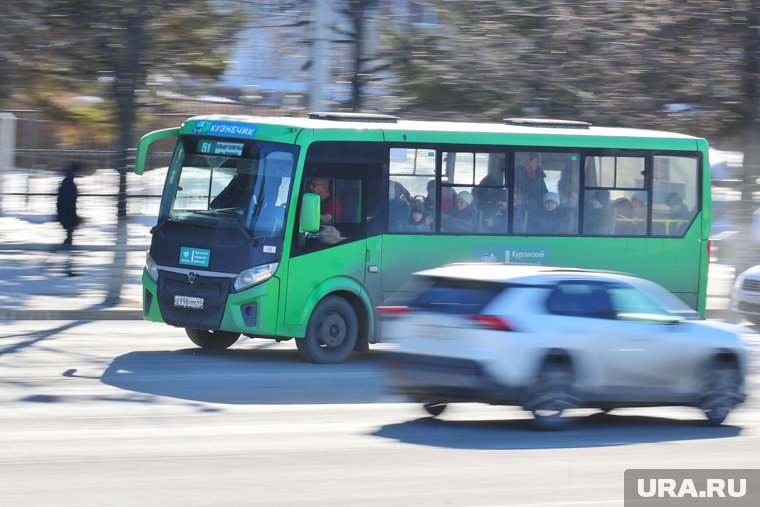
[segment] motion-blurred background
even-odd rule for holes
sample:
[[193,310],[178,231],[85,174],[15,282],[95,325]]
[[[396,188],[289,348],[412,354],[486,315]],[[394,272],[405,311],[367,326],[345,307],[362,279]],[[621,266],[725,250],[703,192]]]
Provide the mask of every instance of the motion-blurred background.
[[[362,111],[394,114],[407,119],[494,121],[516,116],[576,119],[600,125],[673,130],[707,138],[713,146],[715,235],[717,240],[753,241],[754,196],[760,164],[760,0],[161,0],[4,0],[0,19],[0,215],[35,223],[54,220],[56,187],[67,161],[84,160],[91,173],[79,196],[84,215],[103,217],[155,216],[161,180],[128,178],[137,138],[150,130],[178,125],[187,117],[197,114],[303,115],[310,110]],[[751,246],[725,241],[716,249],[743,266],[755,263]],[[6,226],[1,242],[19,242]]]

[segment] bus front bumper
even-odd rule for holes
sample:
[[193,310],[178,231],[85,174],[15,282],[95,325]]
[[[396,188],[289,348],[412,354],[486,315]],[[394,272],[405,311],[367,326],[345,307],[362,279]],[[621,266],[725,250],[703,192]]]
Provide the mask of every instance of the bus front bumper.
[[[166,285],[155,281],[143,270],[142,282],[143,316],[145,320],[164,323],[178,327],[229,331],[254,336],[277,336],[277,326],[276,317],[278,312],[280,280],[274,277],[238,293],[228,293],[220,311],[221,316],[208,320],[208,314],[214,310],[207,308],[173,308],[173,294],[160,294]],[[189,293],[185,296],[192,298],[197,294]]]

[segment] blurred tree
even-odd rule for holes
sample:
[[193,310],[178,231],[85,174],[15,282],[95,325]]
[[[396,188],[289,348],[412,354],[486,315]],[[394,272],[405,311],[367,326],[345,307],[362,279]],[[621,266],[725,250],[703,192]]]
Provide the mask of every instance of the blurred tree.
[[[348,82],[350,86],[350,96],[344,105],[353,111],[359,111],[365,106],[366,88],[369,83],[383,80],[378,74],[391,67],[392,55],[386,48],[378,47],[379,33],[374,32],[382,18],[379,10],[384,7],[388,9],[388,0],[328,0],[330,14],[327,27],[331,33],[330,42],[345,47],[347,51],[339,50],[333,54],[338,55],[335,61],[330,62],[331,81]],[[311,13],[308,20],[301,20],[296,26],[303,24],[312,25],[312,34],[299,42],[310,47],[313,43],[312,37],[314,32],[315,14]],[[303,12],[310,13],[315,6],[311,0],[292,0],[303,5]],[[304,69],[309,69],[315,62],[311,58]],[[328,59],[329,55],[321,55]]]
[[4,0],[3,29],[0,33],[0,53],[7,63],[0,86],[0,100],[12,90],[20,92],[35,105],[69,120],[95,121],[96,116],[72,109],[59,99],[68,94],[94,95],[103,98],[110,114],[106,124],[115,130],[119,154],[115,169],[120,173],[118,217],[126,217],[126,177],[130,150],[135,144],[134,131],[141,97],[146,96],[151,85],[174,81],[217,77],[224,69],[226,55],[233,42],[239,26],[238,2],[230,0],[57,0]]
[[377,47],[366,47],[378,42],[368,34],[368,22],[378,19],[378,10],[381,0],[342,0],[338,5],[338,10],[349,22],[349,30],[342,30],[337,26],[333,26],[333,30],[340,36],[334,42],[347,44],[351,46],[349,69],[348,73],[351,86],[351,95],[348,105],[352,111],[360,111],[363,107],[366,87],[370,82],[379,80],[378,73],[390,69],[394,60],[388,52]]
[[601,124],[673,130],[703,136],[727,148],[744,151],[746,182],[742,198],[750,200],[755,181],[760,174],[760,58],[760,0],[483,0],[475,3],[464,0],[414,0],[437,14],[438,24],[432,27],[407,25],[392,38],[397,49],[409,56],[399,72],[401,79],[399,95],[406,97],[403,108],[415,114],[434,117],[456,113],[459,118],[483,119],[519,115],[578,118]]

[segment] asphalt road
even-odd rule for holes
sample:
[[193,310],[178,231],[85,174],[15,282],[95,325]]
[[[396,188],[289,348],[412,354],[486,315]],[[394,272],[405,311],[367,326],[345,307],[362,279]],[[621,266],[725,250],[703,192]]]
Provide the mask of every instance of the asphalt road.
[[[760,410],[754,397],[719,429],[706,426],[697,410],[678,408],[624,410],[584,417],[574,429],[554,434],[531,431],[526,414],[513,408],[472,405],[451,406],[440,421],[427,418],[419,407],[386,393],[381,380],[382,348],[346,364],[331,366],[306,364],[299,360],[294,344],[243,339],[232,350],[215,354],[192,348],[182,331],[158,324],[136,321],[58,322],[0,322],[0,506],[28,506],[320,506],[450,506],[473,507],[566,505],[623,505],[623,472],[629,468],[760,468]],[[758,354],[754,354],[752,389],[756,393]]]

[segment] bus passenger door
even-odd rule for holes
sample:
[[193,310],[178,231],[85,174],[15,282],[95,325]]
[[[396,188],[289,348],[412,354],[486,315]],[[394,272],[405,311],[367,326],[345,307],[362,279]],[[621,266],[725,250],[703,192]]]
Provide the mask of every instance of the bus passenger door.
[[[288,277],[285,316],[285,326],[305,326],[303,310],[325,295],[341,289],[359,295],[370,313],[380,303],[381,229],[380,214],[382,210],[375,193],[381,193],[382,165],[378,155],[382,153],[380,143],[351,143],[325,142],[312,144],[308,153],[300,195],[308,192],[320,195],[320,231],[316,234],[300,234],[295,228]],[[374,329],[369,329],[369,335],[374,338]]]

